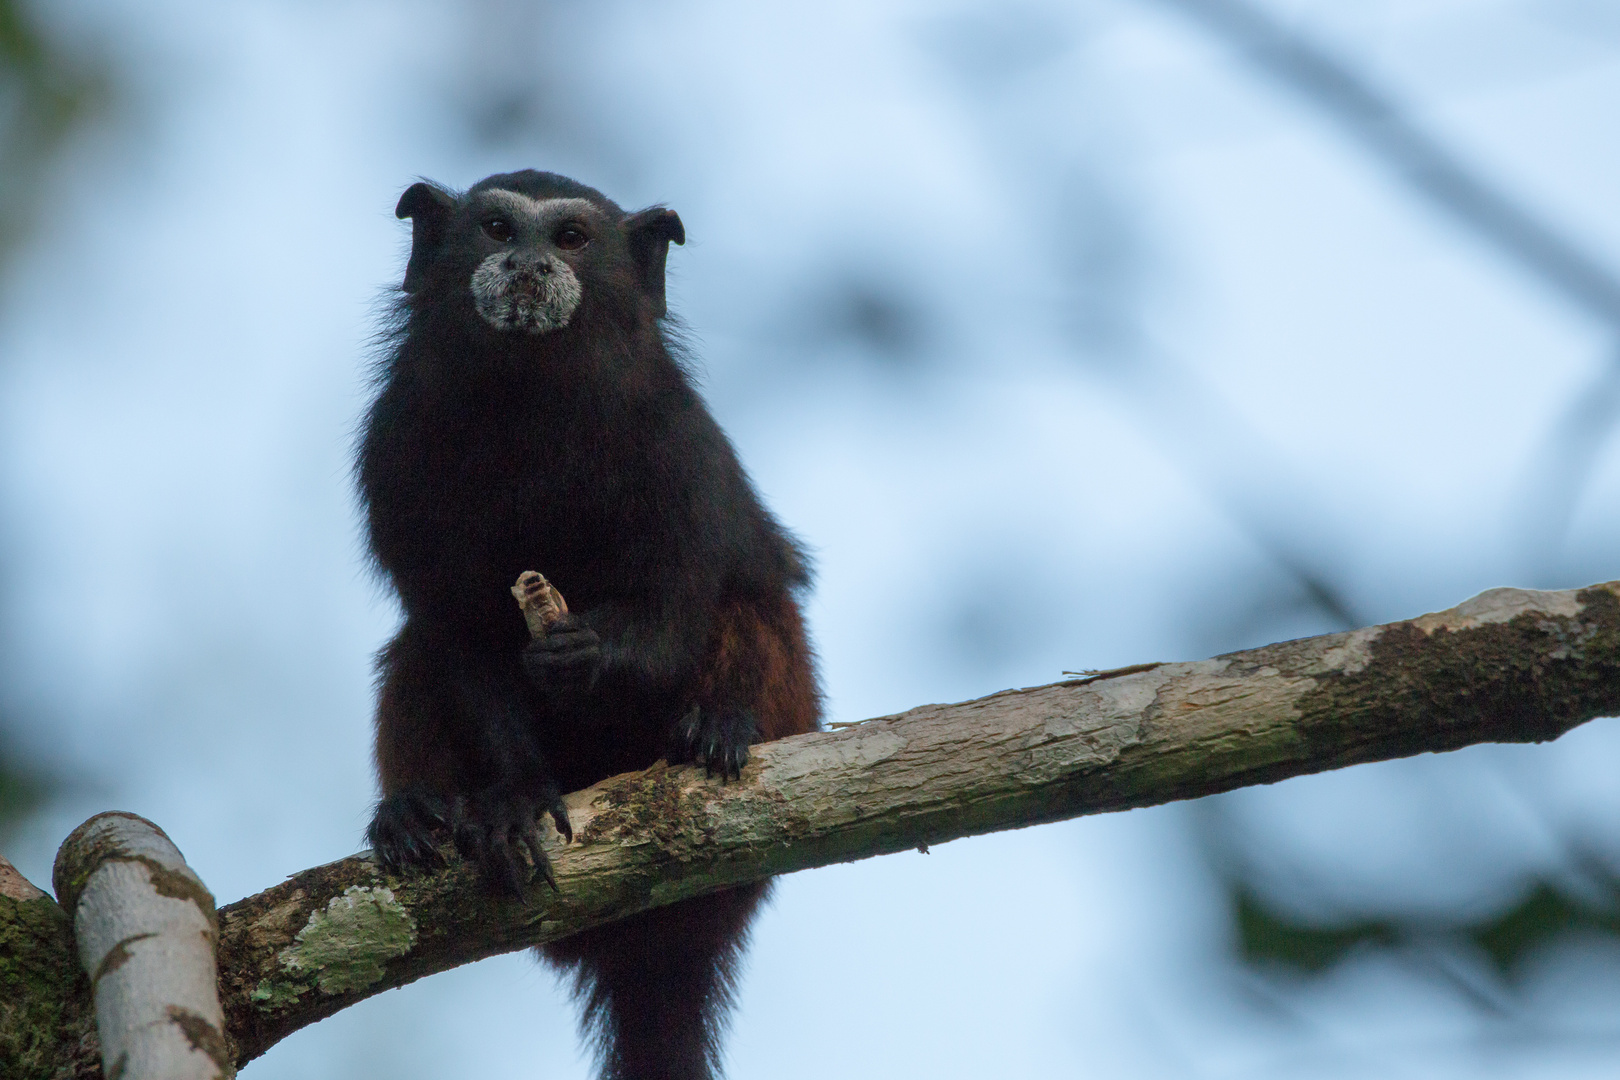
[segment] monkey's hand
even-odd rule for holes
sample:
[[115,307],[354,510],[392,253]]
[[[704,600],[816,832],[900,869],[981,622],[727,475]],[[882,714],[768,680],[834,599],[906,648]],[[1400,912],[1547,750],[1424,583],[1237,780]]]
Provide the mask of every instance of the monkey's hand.
[[741,770],[748,760],[749,746],[758,740],[758,731],[752,714],[746,711],[730,712],[712,712],[694,705],[675,725],[666,758],[670,765],[702,761],[706,775],[719,774],[723,780],[730,778],[740,779]]
[[477,865],[487,886],[494,891],[522,899],[523,887],[537,876],[557,889],[555,878],[541,842],[540,816],[549,812],[560,834],[568,841],[572,841],[572,827],[556,785],[547,782],[535,785],[496,784],[464,799],[458,796],[453,807],[455,847],[464,859]]
[[564,612],[550,623],[543,636],[536,637],[525,647],[522,658],[525,670],[532,684],[546,696],[554,698],[569,698],[585,693],[594,687],[602,669],[602,650],[599,636],[576,616]]
[[398,874],[415,869],[435,869],[446,864],[435,843],[449,834],[450,806],[442,797],[420,790],[406,789],[386,796],[379,803],[367,832],[367,838],[378,860],[386,871]]

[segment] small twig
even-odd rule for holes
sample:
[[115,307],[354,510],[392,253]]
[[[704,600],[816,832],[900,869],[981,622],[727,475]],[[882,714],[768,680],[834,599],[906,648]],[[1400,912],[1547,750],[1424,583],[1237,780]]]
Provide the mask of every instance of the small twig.
[[1163,662],[1148,662],[1111,669],[1088,669],[1080,671],[1062,671],[1061,674],[1066,677],[1065,685],[1081,686],[1095,682],[1153,670],[1163,665]]

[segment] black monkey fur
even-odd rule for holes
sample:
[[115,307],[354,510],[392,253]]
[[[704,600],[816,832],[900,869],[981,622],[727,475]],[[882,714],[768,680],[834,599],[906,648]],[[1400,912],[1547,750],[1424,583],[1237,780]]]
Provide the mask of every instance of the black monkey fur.
[[[595,190],[555,174],[527,170],[488,177],[460,195],[420,182],[404,192],[395,213],[413,221],[411,256],[359,449],[357,472],[373,557],[400,597],[406,621],[380,656],[376,759],[383,795],[367,835],[383,864],[396,871],[435,866],[446,834],[494,889],[519,894],[535,873],[550,877],[537,837],[542,815],[572,835],[559,794],[659,760],[700,762],[720,775],[739,775],[751,743],[818,728],[819,693],[797,599],[810,580],[802,549],[765,508],[683,367],[665,326],[664,265],[669,242],[685,242],[680,217],[662,207],[629,214]],[[769,888],[766,882],[664,907],[541,948],[544,959],[570,973],[606,1080],[707,1080],[718,1072],[719,1043],[750,918]],[[541,570],[566,597],[571,613],[534,642],[508,589],[528,569]]]

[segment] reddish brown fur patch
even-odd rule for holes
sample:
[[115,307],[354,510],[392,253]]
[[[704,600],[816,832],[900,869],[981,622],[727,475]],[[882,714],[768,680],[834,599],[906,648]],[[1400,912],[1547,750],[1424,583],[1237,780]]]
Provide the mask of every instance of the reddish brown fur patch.
[[436,671],[418,651],[421,647],[401,633],[384,651],[381,662],[384,673],[376,715],[375,762],[383,795],[409,788],[449,793],[464,789],[456,765],[459,757],[447,749],[456,745],[451,729],[452,721]]
[[785,595],[768,606],[733,604],[721,610],[697,691],[697,704],[705,710],[722,711],[746,709],[753,713],[761,738],[766,741],[819,729],[820,694],[813,667],[813,658],[797,605]]

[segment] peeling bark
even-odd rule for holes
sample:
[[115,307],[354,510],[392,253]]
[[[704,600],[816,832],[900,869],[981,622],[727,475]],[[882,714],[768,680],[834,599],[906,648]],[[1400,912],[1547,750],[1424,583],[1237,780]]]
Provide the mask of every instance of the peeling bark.
[[953,705],[938,705],[756,747],[740,782],[722,783],[697,769],[664,767],[618,776],[566,797],[577,841],[566,845],[549,829],[547,847],[559,889],[536,886],[522,903],[490,898],[465,866],[403,879],[384,874],[366,854],[315,868],[220,911],[219,988],[237,1064],[247,1062],[290,1033],[365,997],[463,963],[557,938],[655,906],[758,878],[1024,825],[1172,801],[1354,764],[1485,742],[1546,741],[1593,717],[1620,712],[1620,582],[1565,593],[1494,589],[1448,612],[1357,631],[1278,644],[1194,663],[1145,664]]

